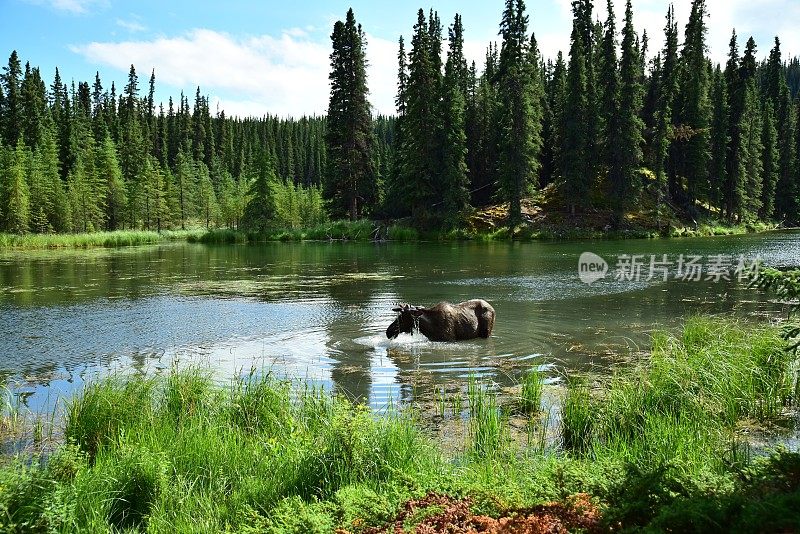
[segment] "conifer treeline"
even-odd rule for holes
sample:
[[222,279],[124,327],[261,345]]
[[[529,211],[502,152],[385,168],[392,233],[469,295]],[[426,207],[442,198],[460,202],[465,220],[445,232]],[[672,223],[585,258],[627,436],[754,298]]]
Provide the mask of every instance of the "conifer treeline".
[[[596,13],[592,0],[573,0],[573,26],[568,55],[546,60],[539,53],[535,36],[529,32],[525,0],[506,0],[500,26],[500,44],[489,44],[482,74],[463,55],[464,29],[459,14],[448,28],[446,60],[442,66],[443,28],[438,12],[419,10],[410,43],[399,39],[397,113],[394,136],[394,167],[384,175],[383,192],[369,198],[384,198],[384,211],[393,216],[412,216],[419,224],[456,225],[469,207],[500,201],[510,202],[509,224],[521,221],[521,200],[535,189],[552,184],[571,213],[600,209],[611,213],[611,223],[619,223],[624,212],[637,205],[644,195],[696,217],[705,209],[734,223],[758,218],[800,223],[800,101],[797,97],[800,68],[797,58],[784,62],[777,37],[767,59],[761,62],[752,37],[741,55],[735,32],[726,66],[712,65],[706,43],[708,13],[705,0],[693,0],[690,17],[681,36],[671,5],[667,12],[664,38],[659,43],[636,31],[631,1],[626,2],[623,28],[617,30],[613,0],[607,0],[602,13]],[[359,181],[349,167],[354,197],[361,182],[374,186],[374,181]],[[346,77],[333,68],[331,80],[359,79],[348,72]],[[363,95],[366,88],[350,88],[353,94]],[[342,129],[338,139],[353,143]]]
[[706,0],[693,0],[690,19],[681,33],[670,6],[662,39],[637,33],[630,1],[626,2],[623,28],[616,28],[613,0],[598,14],[591,0],[573,0],[574,19],[568,55],[545,60],[539,52],[523,0],[506,0],[500,23],[500,44],[490,43],[482,73],[466,61],[463,50],[465,29],[458,14],[445,30],[437,12],[419,10],[410,42],[399,42],[397,117],[372,117],[368,101],[364,33],[351,10],[332,30],[331,99],[327,116],[295,119],[226,117],[197,89],[192,105],[183,93],[177,102],[155,105],[155,73],[143,92],[133,65],[123,91],[104,87],[98,74],[93,82],[63,83],[57,69],[52,84],[47,87],[38,69],[22,64],[14,51],[0,77],[0,230],[14,233],[179,228],[187,223],[260,229],[275,224],[295,226],[319,221],[328,212],[335,217],[412,217],[419,225],[457,225],[470,207],[510,201],[510,224],[521,221],[521,200],[535,190],[553,183],[571,213],[604,208],[620,216],[644,194],[694,213],[704,206],[735,222],[758,218],[800,222],[800,60],[783,61],[778,38],[764,61],[751,37],[740,52],[740,39],[733,33],[726,65],[713,65],[707,55]]
[[[26,64],[24,70],[15,50],[0,76],[0,230],[14,233],[80,232],[100,230],[184,228],[188,222],[207,226],[260,227],[273,223],[291,227],[318,221],[325,215],[321,197],[327,163],[324,116],[283,119],[271,116],[243,119],[226,117],[224,111],[210,111],[208,98],[197,89],[193,105],[183,93],[177,101],[155,107],[155,73],[151,75],[146,91],[142,92],[134,66],[130,70],[127,84],[119,95],[114,84],[104,89],[98,73],[92,86],[87,82],[65,84],[57,70],[52,84],[47,88],[38,68]],[[380,155],[388,152],[393,120],[380,117],[374,121],[377,143],[371,155],[380,169]],[[263,211],[245,209],[252,198],[265,203]],[[266,195],[257,196],[259,177],[266,177]]]

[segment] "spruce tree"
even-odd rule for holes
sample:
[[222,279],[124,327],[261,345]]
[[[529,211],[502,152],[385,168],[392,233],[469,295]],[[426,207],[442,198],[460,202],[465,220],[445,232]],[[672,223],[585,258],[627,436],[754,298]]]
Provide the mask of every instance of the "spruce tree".
[[394,144],[391,161],[391,169],[386,178],[386,185],[382,210],[384,214],[395,217],[407,216],[410,212],[405,205],[409,196],[406,191],[407,185],[404,179],[404,169],[406,165],[404,158],[407,153],[401,148],[405,146],[405,137],[406,94],[408,83],[408,66],[404,40],[402,35],[399,39],[397,61],[398,61],[397,78],[398,84],[395,103],[397,113],[394,130]]
[[454,22],[449,31],[449,48],[444,79],[443,118],[444,122],[443,167],[441,188],[443,193],[444,223],[453,226],[458,224],[461,215],[469,205],[469,181],[467,174],[466,154],[467,154],[465,123],[464,79],[466,62],[463,55],[463,29],[460,16],[456,15]]
[[267,155],[263,154],[259,159],[255,178],[250,184],[247,201],[242,218],[242,223],[245,228],[251,231],[266,231],[274,215],[274,207],[272,197],[272,186],[277,180],[272,162]]
[[775,207],[775,197],[779,171],[778,136],[773,106],[770,99],[766,99],[763,104],[762,117],[762,177],[761,208],[759,212],[759,218],[766,220],[770,219],[773,215]]
[[710,181],[713,186],[711,194],[713,203],[718,206],[725,206],[732,195],[727,164],[730,141],[729,133],[730,107],[726,79],[718,65],[713,80],[713,113],[711,135],[711,160]]
[[746,86],[743,112],[740,121],[739,133],[740,137],[739,146],[739,171],[736,186],[735,202],[737,219],[741,222],[752,214],[756,214],[761,206],[763,151],[761,125],[761,111],[758,101],[755,80],[751,79]]
[[353,220],[358,219],[367,207],[359,204],[361,199],[371,202],[377,193],[374,188],[375,170],[373,163],[373,152],[374,143],[370,105],[368,101],[366,66],[363,30],[356,23],[352,8],[347,13],[345,22],[340,21],[335,24],[332,36],[333,50],[330,57],[331,65],[331,91],[328,110],[326,140],[329,160],[328,171],[327,191],[337,213],[346,214]]
[[[662,58],[661,53],[659,50],[649,63],[649,68],[643,78],[644,96],[643,102],[642,117],[644,124],[645,143],[643,147],[643,158],[645,166],[655,172],[655,161],[656,157],[655,146],[655,138],[658,102],[658,95],[660,88],[660,80],[662,68]],[[658,181],[653,185],[658,187]]]
[[[92,86],[92,117],[102,123],[106,127],[104,116],[103,118],[104,95],[103,87],[100,76],[99,71],[96,71],[95,80]],[[106,93],[105,97],[107,97]]]
[[193,202],[194,180],[194,176],[193,163],[190,158],[186,156],[182,150],[179,150],[176,160],[175,171],[175,183],[176,197],[178,201],[178,206],[179,211],[178,216],[180,223],[180,228],[184,231],[187,218],[192,211]]
[[485,69],[483,74],[477,82],[476,94],[475,113],[476,118],[474,151],[471,157],[474,164],[470,171],[472,194],[472,205],[477,206],[485,206],[489,204],[496,198],[497,178],[499,167],[499,134],[497,126],[499,118],[499,103],[497,81],[498,60],[496,44],[490,43],[486,53]]
[[669,154],[673,135],[674,109],[678,86],[678,30],[674,15],[674,7],[670,6],[667,13],[667,22],[665,28],[665,44],[662,54],[663,60],[658,82],[659,86],[655,113],[654,152],[655,156],[654,169],[659,185],[659,201],[661,197],[661,192],[665,185],[669,194],[674,196],[677,189],[677,183],[673,165],[669,165],[669,174],[666,160]]
[[631,1],[628,0],[626,7],[625,25],[623,30],[622,49],[620,70],[619,122],[615,132],[612,154],[612,180],[613,202],[617,213],[621,212],[625,204],[640,185],[637,178],[637,172],[642,160],[643,129],[644,125],[641,116],[643,89],[641,85],[640,60],[635,45],[636,36],[633,25]]
[[164,172],[156,158],[152,156],[149,157],[149,168],[152,169],[150,178],[148,181],[152,189],[151,198],[151,216],[155,224],[156,231],[160,233],[164,227],[168,225],[170,217]]
[[73,167],[69,172],[67,180],[67,196],[69,201],[72,218],[71,223],[71,231],[77,233],[84,233],[96,230],[91,223],[94,215],[93,202],[94,202],[91,179],[86,170],[85,162],[85,158],[83,154],[79,154]]
[[728,126],[727,137],[727,148],[725,158],[725,168],[724,181],[722,187],[723,210],[729,221],[733,219],[735,210],[737,182],[741,168],[739,164],[739,149],[740,135],[739,130],[744,103],[744,85],[741,76],[742,72],[736,32],[734,29],[730,42],[728,59],[724,73],[726,84],[726,92],[728,100],[727,107],[728,116],[725,120]]
[[131,228],[137,227],[143,215],[145,194],[145,185],[143,181],[143,170],[145,158],[145,143],[139,110],[140,106],[138,95],[138,78],[133,65],[131,65],[128,78],[128,83],[125,88],[124,97],[120,97],[120,136],[118,145],[119,149],[119,161],[128,196],[128,223]]
[[597,70],[598,44],[602,39],[603,34],[602,27],[593,20],[593,0],[572,0],[573,23],[576,28],[581,41],[584,60],[584,74],[586,81],[584,92],[585,105],[583,118],[586,128],[586,178],[591,184],[596,177],[600,165],[602,150],[599,93],[600,87]]
[[800,221],[800,203],[797,198],[800,191],[798,184],[797,156],[795,142],[795,123],[794,108],[786,79],[783,75],[783,63],[781,58],[780,41],[776,36],[775,44],[770,53],[766,69],[765,93],[775,106],[776,124],[778,135],[778,150],[779,154],[778,177],[775,206],[776,217],[780,220],[792,223]]
[[32,232],[43,234],[48,233],[52,233],[54,230],[48,219],[47,213],[50,203],[50,199],[47,194],[44,170],[38,153],[28,151],[27,158],[27,173],[26,178],[29,189],[29,226]]
[[26,179],[29,190],[29,209],[30,217],[29,226],[32,231],[38,233],[52,233],[54,229],[53,225],[49,222],[48,214],[52,212],[52,194],[49,190],[46,171],[39,147],[33,153],[29,150],[26,156],[27,162],[27,172]]
[[500,53],[499,72],[500,119],[497,126],[500,130],[500,160],[499,175],[504,200],[510,203],[508,224],[511,228],[521,223],[521,201],[530,191],[538,176],[539,166],[538,156],[541,149],[542,91],[541,78],[538,72],[538,51],[527,40],[528,17],[525,13],[524,0],[507,0],[500,31],[503,40]]
[[210,177],[209,170],[203,162],[197,163],[198,187],[198,202],[199,214],[201,218],[205,223],[206,229],[210,228],[212,221],[217,220],[219,208],[215,191]]
[[28,163],[29,151],[21,137],[19,137],[15,149],[9,149],[6,155],[6,162],[4,172],[4,182],[2,186],[5,198],[4,205],[0,207],[5,219],[5,231],[15,234],[24,234],[29,231],[30,213],[30,194],[26,174]]
[[575,213],[577,208],[585,208],[588,204],[588,198],[592,183],[589,164],[590,160],[587,123],[585,119],[587,111],[587,96],[586,59],[584,55],[583,41],[579,32],[579,26],[574,22],[571,40],[570,59],[567,77],[567,88],[563,123],[562,172],[565,183],[565,199],[570,208],[571,213]]
[[200,87],[197,85],[191,124],[193,129],[192,134],[193,160],[200,162],[203,161],[205,156],[205,145],[208,132],[206,130],[203,118],[204,108],[204,100],[200,92]]
[[48,113],[44,123],[42,138],[39,146],[36,151],[36,155],[39,159],[48,200],[45,205],[48,210],[46,214],[49,222],[55,232],[67,232],[71,223],[71,214],[64,183],[61,177],[61,164],[59,160],[59,150],[56,138],[55,126]]
[[112,231],[119,228],[123,221],[127,203],[127,196],[126,189],[117,157],[116,148],[110,135],[106,134],[98,149],[97,164],[98,179],[103,183],[104,201],[105,212],[104,216],[105,228]]
[[562,154],[564,134],[564,117],[567,93],[567,68],[563,58],[563,54],[559,51],[553,70],[553,73],[548,93],[548,109],[549,113],[550,135],[545,139],[544,150],[549,150],[551,155],[550,167],[552,174],[549,181],[556,181],[562,178],[564,165]]
[[408,195],[407,201],[412,215],[418,224],[423,224],[430,216],[438,188],[437,179],[441,174],[441,162],[439,158],[440,136],[439,74],[431,54],[431,34],[424,12],[420,8],[411,43],[412,47],[409,56],[409,73],[405,96],[406,112],[402,120],[403,136],[403,145],[398,149],[403,152],[402,159],[403,164],[402,175]]
[[682,145],[684,152],[681,170],[686,179],[687,195],[690,206],[696,201],[705,198],[708,192],[708,170],[710,159],[710,127],[711,123],[710,80],[705,39],[707,31],[706,23],[707,11],[705,0],[693,0],[691,16],[686,28],[686,38],[682,54],[683,66],[683,76],[681,86],[681,102],[682,108],[680,118],[687,132],[686,138]]
[[[612,161],[613,156],[619,155],[619,151],[614,151],[614,142],[619,126],[620,112],[619,108],[620,86],[617,53],[617,41],[614,9],[612,0],[607,0],[607,13],[604,28],[604,34],[600,49],[599,78],[600,108],[599,113],[601,137],[600,141],[601,147],[600,152],[601,160],[607,164],[611,173],[618,172],[620,165]],[[617,176],[611,175],[610,179],[611,183],[618,183],[621,179]]]
[[38,68],[31,68],[29,63],[26,63],[25,72],[20,88],[20,101],[21,111],[20,115],[21,125],[21,132],[28,147],[35,149],[39,144],[41,138],[44,118],[46,113],[46,89]]
[[15,49],[10,55],[7,66],[3,67],[3,74],[0,74],[0,81],[4,91],[4,103],[2,112],[3,134],[5,142],[8,146],[15,146],[22,132],[23,119],[22,118],[21,78],[22,74],[20,61]]

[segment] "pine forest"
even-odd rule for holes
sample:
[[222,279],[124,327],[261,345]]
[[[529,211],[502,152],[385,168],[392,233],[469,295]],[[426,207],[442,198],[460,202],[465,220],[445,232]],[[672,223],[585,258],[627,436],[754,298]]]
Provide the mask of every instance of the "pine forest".
[[[443,22],[438,12],[419,9],[409,40],[398,40],[396,115],[374,115],[369,100],[365,33],[351,9],[331,30],[330,99],[326,117],[227,117],[224,110],[212,109],[201,89],[156,103],[156,71],[141,76],[132,64],[124,87],[105,86],[99,72],[91,81],[72,81],[57,69],[50,79],[13,51],[0,77],[0,231],[8,233],[73,233],[125,229],[231,228],[251,231],[312,226],[331,219],[405,220],[419,228],[459,228],[474,210],[505,203],[509,228],[522,223],[524,201],[547,190],[565,214],[575,218],[599,210],[609,213],[612,228],[645,198],[692,219],[708,213],[727,223],[769,221],[790,225],[800,222],[800,59],[783,55],[779,37],[767,45],[732,31],[726,64],[710,61],[707,40],[708,9],[705,0],[694,0],[686,27],[680,28],[671,6],[665,16],[663,35],[651,36],[637,30],[630,0],[624,6],[594,5],[592,0],[573,0],[573,23],[569,50],[549,58],[540,53],[524,0],[507,0],[500,18],[498,41],[488,44],[483,68],[465,59],[462,17]],[[618,29],[616,9],[624,9],[624,24]]]

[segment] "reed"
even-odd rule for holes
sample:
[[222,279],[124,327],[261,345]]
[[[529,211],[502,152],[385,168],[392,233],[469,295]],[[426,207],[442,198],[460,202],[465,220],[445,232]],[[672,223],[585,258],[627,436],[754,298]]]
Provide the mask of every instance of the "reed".
[[420,238],[419,232],[415,229],[410,227],[397,225],[391,225],[387,231],[387,237],[389,241],[404,242],[411,242],[418,241]]
[[591,395],[588,385],[582,380],[573,379],[568,383],[566,395],[563,402],[561,415],[563,448],[579,454],[585,454],[591,449],[594,433],[594,429],[598,408],[595,401]]
[[541,408],[541,402],[543,390],[543,378],[537,369],[532,369],[523,376],[521,386],[521,392],[519,401],[521,410],[526,413],[535,414],[539,412]]
[[22,235],[0,234],[0,248],[23,249],[32,249],[99,248],[103,247],[108,248],[154,244],[170,241],[185,240],[196,240],[205,232],[200,230],[178,231],[164,231],[160,232],[148,231],[121,230],[110,232],[100,232],[80,234],[28,234]]
[[503,453],[507,448],[509,440],[507,423],[498,403],[496,393],[490,390],[486,384],[480,384],[473,375],[469,380],[468,385],[469,415],[470,451],[479,457],[494,457]]

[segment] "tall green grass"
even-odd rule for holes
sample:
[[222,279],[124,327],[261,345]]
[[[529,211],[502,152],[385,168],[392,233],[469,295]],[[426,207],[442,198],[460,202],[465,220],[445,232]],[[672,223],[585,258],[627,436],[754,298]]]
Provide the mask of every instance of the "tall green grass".
[[133,231],[122,230],[110,232],[100,232],[80,234],[30,234],[22,235],[0,234],[0,248],[25,249],[39,249],[117,247],[153,244],[167,241],[196,239],[205,232],[199,230],[179,231],[164,231],[160,232],[148,231]]
[[387,231],[387,237],[389,241],[406,242],[411,242],[419,240],[420,238],[419,232],[415,229],[410,227],[398,225],[391,225]]
[[[157,379],[107,379],[88,386],[67,408],[65,439],[75,447],[75,472],[57,491],[30,497],[32,508],[5,502],[17,524],[55,521],[47,528],[70,531],[104,531],[110,529],[165,529],[169,524],[181,531],[193,531],[199,514],[208,531],[238,530],[254,514],[264,520],[288,497],[299,497],[305,502],[331,498],[345,486],[377,487],[400,477],[416,478],[442,464],[437,452],[410,418],[401,414],[376,419],[368,409],[311,389],[292,395],[289,384],[253,375],[224,390],[214,385],[207,375],[197,370],[188,370]],[[57,516],[46,520],[45,511],[59,509]]]
[[544,384],[542,376],[537,369],[532,369],[523,376],[521,385],[520,400],[520,407],[523,412],[535,414],[539,412],[541,407],[541,402]]
[[735,224],[730,224],[718,221],[710,221],[712,222],[703,223],[693,227],[682,227],[670,229],[670,237],[706,237],[717,236],[740,235],[750,233],[755,233],[764,232],[776,229],[777,225],[760,221],[754,222]]
[[507,450],[509,439],[507,421],[499,405],[496,393],[489,390],[487,385],[479,383],[473,375],[468,381],[469,418],[469,432],[472,452],[479,457],[494,457],[503,453]]
[[794,368],[794,355],[786,350],[778,327],[751,328],[732,321],[709,318],[696,318],[688,321],[681,336],[659,334],[654,337],[651,357],[633,370],[619,373],[592,394],[584,383],[570,383],[562,411],[562,432],[565,448],[583,454],[617,457],[641,465],[660,465],[679,460],[698,465],[709,461],[707,451],[716,451],[715,465],[721,468],[721,461],[739,461],[746,452],[740,446],[736,431],[738,422],[751,421],[762,425],[777,421],[793,399],[797,378]]
[[[533,373],[522,386],[531,413],[507,412],[494,390],[471,376],[467,384],[467,443],[463,450],[447,451],[432,441],[414,411],[395,410],[382,415],[309,386],[303,388],[255,372],[222,388],[203,370],[189,369],[154,378],[109,378],[90,384],[66,406],[63,445],[44,462],[35,457],[0,457],[0,532],[331,532],[338,528],[357,533],[373,527],[391,527],[404,502],[432,492],[469,497],[473,513],[497,516],[588,491],[603,508],[605,529],[621,530],[726,531],[733,530],[795,531],[800,525],[800,453],[784,451],[763,459],[752,459],[737,429],[742,420],[769,423],[780,419],[796,388],[791,359],[777,327],[751,327],[717,319],[692,319],[680,335],[656,335],[651,356],[634,369],[619,371],[608,381],[569,380],[561,407],[562,448],[545,447],[548,420],[537,417],[542,380]],[[540,433],[528,449],[514,440],[511,418],[530,418]],[[454,424],[462,421],[461,406],[453,404]],[[441,393],[438,410],[443,413],[448,399]],[[436,511],[417,510],[414,517]]]
[[226,229],[210,230],[198,236],[193,236],[189,241],[209,244],[230,244],[259,243],[275,241],[303,241],[307,240],[318,241],[334,240],[339,241],[369,241],[377,236],[377,229],[371,221],[360,220],[358,221],[338,221],[328,222],[305,228],[297,228],[289,229],[278,227],[262,232],[251,232]]
[[573,379],[569,382],[566,396],[563,401],[561,417],[562,425],[562,438],[564,447],[568,450],[581,454],[587,452],[590,448],[592,443],[597,406],[596,400],[592,398],[588,387],[585,382]]

